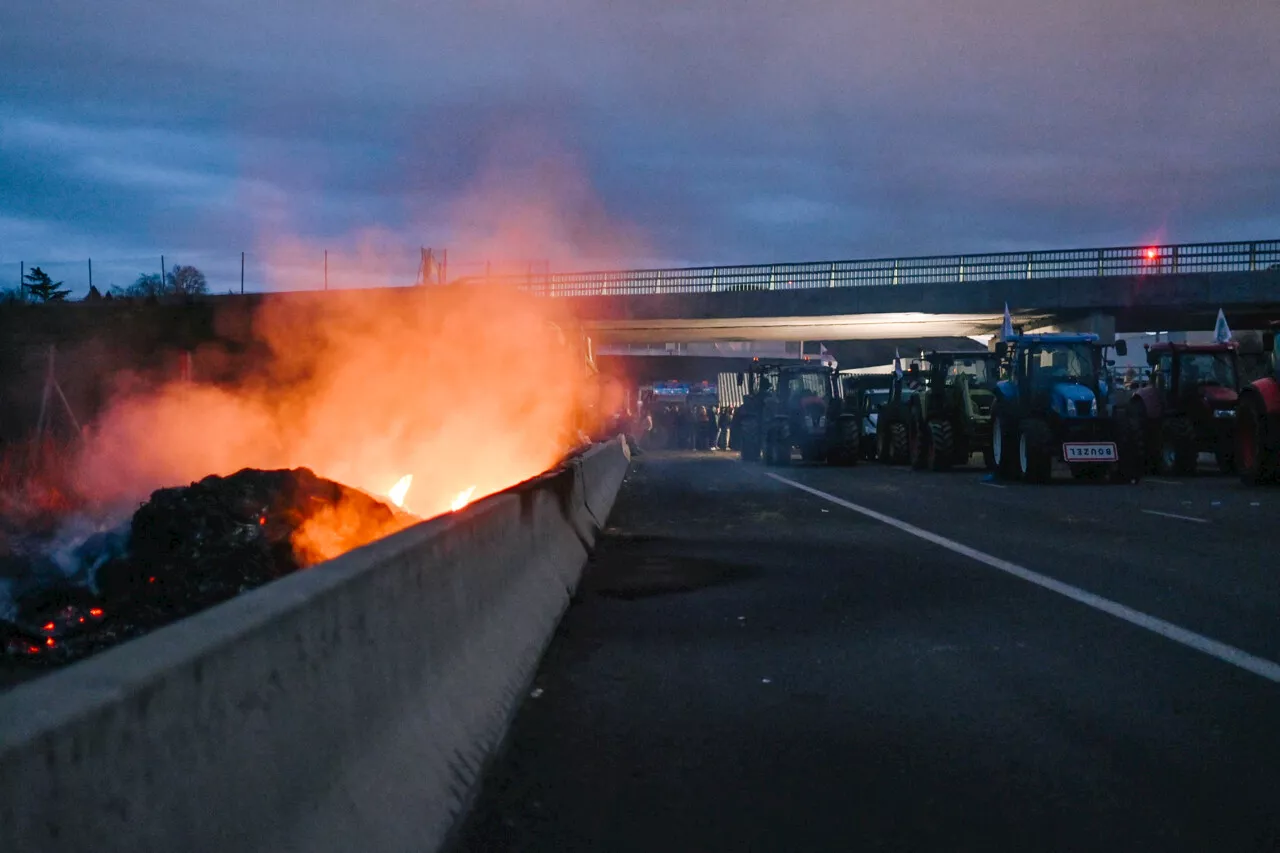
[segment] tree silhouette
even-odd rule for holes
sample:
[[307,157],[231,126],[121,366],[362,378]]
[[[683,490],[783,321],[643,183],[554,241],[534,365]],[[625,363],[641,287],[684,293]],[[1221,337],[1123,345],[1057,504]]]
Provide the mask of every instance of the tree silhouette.
[[34,302],[64,301],[66,296],[70,294],[70,289],[62,289],[63,282],[53,282],[50,276],[39,267],[33,267],[30,272],[25,274],[23,278],[23,287]]
[[193,266],[175,265],[172,272],[167,275],[167,292],[176,294],[189,295],[199,295],[207,292],[207,281],[203,273]]
[[141,274],[133,284],[125,288],[122,295],[144,298],[162,296],[167,292],[160,274]]

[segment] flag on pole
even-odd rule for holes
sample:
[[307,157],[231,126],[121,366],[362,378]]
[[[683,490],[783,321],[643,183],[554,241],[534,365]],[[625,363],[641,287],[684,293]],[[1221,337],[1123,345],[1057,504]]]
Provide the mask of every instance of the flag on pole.
[[824,344],[820,343],[820,361],[823,365],[833,367],[837,364],[835,359]]
[[1015,334],[1013,327],[1012,319],[1009,308],[1006,301],[1004,308],[1004,312],[1001,329],[1000,330],[999,339],[1003,341],[1009,341]]
[[893,363],[893,371],[895,376],[900,379],[903,377],[903,373],[899,351],[895,347],[895,355]]
[[1220,308],[1215,325],[1214,334],[1215,343],[1226,343],[1232,340],[1231,332],[1227,323],[1223,310]]

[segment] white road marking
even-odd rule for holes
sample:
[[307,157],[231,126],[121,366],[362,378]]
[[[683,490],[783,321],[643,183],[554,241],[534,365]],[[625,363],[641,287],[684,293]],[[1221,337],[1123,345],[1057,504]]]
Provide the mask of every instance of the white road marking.
[[1038,573],[866,507],[856,504],[774,473],[767,474],[775,480],[881,522],[909,534],[1105,613],[1170,640],[1276,683],[1280,683],[1280,664],[1251,654],[1240,649],[1196,633],[1174,624]]
[[1179,481],[1161,479],[1150,477],[1146,477],[1144,481],[1148,482],[1167,485],[1183,485],[1183,483]]
[[1196,517],[1146,509],[1142,509],[1142,513],[1200,523],[1208,523],[1207,519]]
[[981,485],[983,485],[995,488],[1004,489],[1008,486],[991,482],[983,481],[979,481]]

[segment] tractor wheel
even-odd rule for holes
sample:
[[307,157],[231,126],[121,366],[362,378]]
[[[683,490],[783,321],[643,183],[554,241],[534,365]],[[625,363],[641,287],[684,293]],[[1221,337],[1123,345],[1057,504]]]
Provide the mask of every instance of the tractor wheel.
[[1234,449],[1227,447],[1215,450],[1215,462],[1220,472],[1224,474],[1231,474],[1236,472],[1236,467]]
[[890,454],[890,463],[895,464],[902,464],[909,461],[909,437],[906,423],[896,422],[891,425],[889,442]]
[[1136,399],[1125,407],[1124,413],[1118,419],[1132,438],[1140,440],[1142,445],[1138,460],[1142,473],[1157,473],[1160,469],[1160,458],[1161,448],[1158,434],[1152,427],[1153,422],[1147,417],[1146,408],[1140,399]]
[[1119,415],[1114,423],[1119,456],[1119,461],[1110,466],[1109,477],[1113,482],[1137,484],[1147,471],[1148,459],[1145,437],[1145,424],[1126,415]]
[[1190,475],[1195,473],[1198,456],[1193,425],[1186,418],[1171,418],[1166,420],[1161,431],[1160,442],[1160,473],[1164,475]]
[[996,475],[1002,479],[1015,480],[1019,475],[1020,469],[1017,451],[1017,435],[1005,418],[997,414],[993,419],[992,454]]
[[928,426],[918,412],[913,412],[909,419],[909,446],[910,450],[909,459],[912,469],[921,470],[927,468],[930,452],[930,434]]
[[952,465],[954,449],[954,438],[952,426],[949,421],[930,421],[928,427],[930,437],[927,462],[930,470],[937,471],[947,470]]
[[788,466],[791,462],[792,450],[789,438],[782,434],[775,433],[770,442],[771,452],[771,460],[770,464],[776,467]]
[[844,466],[856,466],[862,453],[862,435],[860,425],[855,417],[849,416],[841,416],[837,422],[837,442],[836,449],[828,455],[829,463]]
[[878,427],[876,435],[876,460],[882,463],[887,464],[891,462],[891,449],[889,441],[890,431],[887,426],[883,428]]
[[743,421],[740,429],[743,435],[741,446],[741,460],[746,463],[760,463],[761,451],[759,430],[753,419]]
[[1051,479],[1052,459],[1050,448],[1052,434],[1049,426],[1045,421],[1034,418],[1028,418],[1023,420],[1019,426],[1018,452],[1020,473],[1026,482],[1037,483],[1046,483]]
[[1235,459],[1242,482],[1251,486],[1269,482],[1274,478],[1277,467],[1276,451],[1272,444],[1267,414],[1260,400],[1251,394],[1241,398],[1237,406],[1236,441]]

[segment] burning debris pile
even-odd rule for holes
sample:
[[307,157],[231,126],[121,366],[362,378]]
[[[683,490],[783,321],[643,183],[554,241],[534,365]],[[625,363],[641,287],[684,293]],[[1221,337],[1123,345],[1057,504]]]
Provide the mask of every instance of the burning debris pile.
[[418,519],[363,492],[320,477],[304,467],[290,470],[243,470],[226,477],[210,476],[188,486],[157,490],[126,523],[61,547],[51,537],[6,540],[0,559],[0,585],[8,576],[10,607],[0,610],[0,642],[8,656],[40,663],[66,663],[194,613],[283,576],[407,527]]

